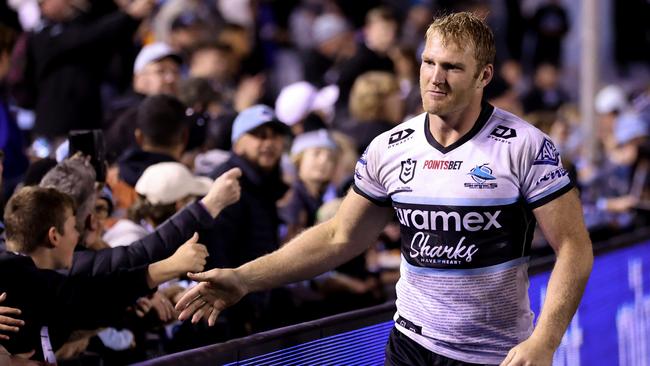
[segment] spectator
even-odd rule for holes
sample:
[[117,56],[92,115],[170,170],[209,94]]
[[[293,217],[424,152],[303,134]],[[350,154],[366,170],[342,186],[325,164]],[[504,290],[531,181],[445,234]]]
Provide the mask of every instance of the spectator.
[[341,72],[337,84],[340,90],[340,96],[337,102],[337,111],[346,111],[351,90],[356,79],[361,75],[370,71],[382,71],[393,72],[394,68],[393,62],[388,54],[391,49],[395,44],[398,28],[398,23],[393,13],[388,8],[382,7],[378,7],[368,12],[363,30],[364,38],[363,42],[357,45],[356,52],[353,57],[341,64]]
[[[286,192],[288,188],[280,178],[279,161],[285,145],[285,139],[289,134],[287,126],[276,119],[272,109],[263,105],[257,105],[240,113],[235,120],[231,137],[233,146],[231,158],[210,175],[214,177],[233,167],[239,167],[243,171],[242,184],[243,195],[239,203],[229,208],[216,222],[214,231],[219,237],[211,245],[211,265],[229,266],[235,263],[244,263],[251,257],[255,258],[278,247],[277,229],[279,222],[275,204]],[[245,226],[255,224],[255,229]]]
[[354,54],[354,44],[350,27],[346,19],[338,15],[330,13],[326,13],[319,16],[314,20],[312,28],[312,35],[314,40],[315,46],[307,51],[303,56],[304,64],[303,74],[306,81],[318,87],[335,83],[338,78],[338,67],[341,61],[350,57]]
[[538,66],[535,72],[533,87],[530,91],[523,96],[523,103],[524,113],[528,113],[542,111],[555,111],[563,104],[569,102],[569,96],[563,89],[559,83],[559,71],[557,67],[552,64],[545,63]]
[[182,54],[187,55],[190,51],[196,47],[197,43],[202,42],[210,37],[210,30],[207,23],[193,10],[187,10],[177,15],[172,21],[168,38],[168,42],[174,49],[179,50]]
[[355,82],[350,97],[350,114],[352,125],[341,129],[355,140],[360,155],[373,139],[380,134],[392,128],[403,120],[404,103],[401,97],[400,90],[396,77],[392,74],[387,72],[373,71],[360,76]]
[[237,67],[235,57],[230,46],[226,44],[217,42],[206,42],[197,45],[190,54],[189,59],[189,74],[193,77],[206,79],[223,94],[226,95],[228,100],[232,100],[236,87]]
[[106,122],[108,131],[106,136],[109,156],[109,160],[115,160],[124,150],[136,146],[133,137],[134,127],[137,123],[138,106],[146,97],[161,94],[177,96],[179,84],[181,78],[180,69],[182,62],[181,57],[173,51],[171,47],[164,43],[156,43],[143,47],[135,61],[133,71],[133,91],[115,100],[112,104]]
[[188,143],[185,150],[190,152],[194,151],[199,152],[215,148],[225,150],[230,150],[231,145],[230,138],[232,123],[236,115],[224,107],[222,94],[213,87],[208,79],[192,77],[181,82],[179,92],[179,100],[189,108],[188,111],[190,123]]
[[[242,193],[240,201],[236,204],[225,209],[215,221],[213,228],[208,232],[200,234],[210,245],[209,267],[230,267],[239,265],[273,251],[279,247],[278,229],[280,223],[276,206],[279,199],[284,196],[288,189],[281,179],[279,163],[289,131],[285,124],[277,120],[272,108],[262,105],[256,105],[241,112],[235,120],[232,133],[232,154],[229,160],[215,170],[212,174],[214,178],[230,168],[239,167],[243,174],[241,179]],[[228,322],[234,335],[240,335],[265,328],[284,319],[272,311],[272,306],[278,305],[284,292],[278,290],[258,294],[249,298],[228,316]]]
[[313,112],[317,113],[324,121],[331,122],[334,112],[333,107],[339,95],[338,87],[333,85],[325,87],[319,90],[313,85],[305,81],[299,81],[283,88],[280,92],[275,103],[275,110],[279,120],[290,126],[293,134],[298,135],[306,131],[304,124],[309,114]]
[[194,236],[172,256],[165,260],[150,265],[112,272],[101,276],[65,276],[52,270],[71,268],[73,257],[73,250],[79,238],[74,215],[74,203],[71,197],[52,188],[28,187],[18,192],[8,203],[4,218],[7,225],[7,241],[9,249],[24,255],[7,252],[0,254],[1,269],[0,288],[10,294],[6,304],[21,309],[25,326],[10,340],[0,340],[9,353],[21,353],[36,349],[36,359],[56,363],[52,351],[58,349],[59,343],[50,344],[50,336],[42,337],[55,329],[74,329],[106,325],[119,319],[126,307],[159,284],[177,276],[203,267],[207,253],[202,245],[195,244],[199,236]]
[[536,67],[543,63],[549,63],[557,67],[561,66],[562,56],[562,42],[569,29],[570,24],[566,11],[559,0],[549,0],[545,3],[541,4],[534,14],[531,24],[536,41],[535,52],[533,61]]
[[638,163],[641,158],[641,149],[649,134],[647,125],[638,114],[632,109],[624,92],[619,86],[610,85],[600,90],[596,96],[595,103],[596,110],[600,116],[600,127],[599,136],[603,149],[603,159],[594,165],[579,161],[578,168],[579,177],[583,185],[582,198],[584,204],[585,220],[593,236],[599,239],[604,239],[621,230],[629,227],[634,223],[635,217],[633,209],[641,198],[643,187],[634,187],[633,180]]
[[135,186],[135,190],[139,196],[137,201],[129,210],[129,220],[121,219],[104,235],[104,239],[112,247],[130,244],[152,232],[158,226],[199,197],[205,196],[209,191],[213,183],[212,179],[205,177],[195,177],[183,164],[176,162],[165,162],[151,165],[145,170]]
[[151,0],[138,0],[130,2],[120,9],[97,19],[88,14],[82,14],[72,1],[45,0],[39,3],[43,18],[42,26],[34,33],[29,35],[28,54],[32,56],[35,88],[36,92],[35,101],[36,120],[33,130],[35,134],[55,140],[66,135],[70,130],[100,128],[103,116],[100,94],[100,85],[103,73],[111,54],[121,43],[130,41],[142,18],[148,16],[154,4]]
[[87,159],[79,155],[64,161],[47,172],[38,186],[48,188],[54,188],[61,192],[68,194],[73,198],[75,206],[76,229],[79,234],[80,241],[77,244],[99,249],[107,246],[98,239],[98,233],[99,229],[94,212],[96,197],[97,193],[95,187],[95,173],[92,167],[87,163]]
[[135,131],[131,136],[125,135],[121,139],[129,139],[132,135],[137,145],[133,148],[125,151],[118,160],[117,166],[109,169],[107,180],[115,195],[116,207],[123,209],[128,207],[135,201],[135,194],[133,188],[144,170],[151,165],[162,162],[180,161],[187,143],[189,133],[186,112],[186,108],[180,101],[173,97],[165,95],[154,95],[146,98],[139,106],[137,111]]
[[297,178],[292,185],[288,202],[281,210],[282,219],[287,226],[287,233],[283,241],[288,241],[306,228],[313,226],[316,222],[316,214],[319,207],[324,203],[326,199],[335,197],[334,188],[330,184],[333,178],[337,164],[337,145],[333,139],[326,130],[318,130],[305,133],[296,137],[291,148],[291,158],[297,170]]

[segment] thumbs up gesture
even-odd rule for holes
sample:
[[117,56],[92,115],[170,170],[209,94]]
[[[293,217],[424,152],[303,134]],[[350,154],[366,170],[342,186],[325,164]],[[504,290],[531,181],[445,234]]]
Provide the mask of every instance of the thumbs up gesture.
[[195,232],[192,237],[179,247],[176,251],[168,260],[170,268],[177,276],[182,275],[188,272],[193,272],[202,271],[206,264],[206,258],[208,254],[207,248],[202,244],[198,243],[199,235]]
[[202,200],[202,202],[210,214],[215,217],[226,207],[238,201],[240,197],[241,191],[239,180],[242,174],[241,170],[238,168],[232,168],[217,178],[214,182],[209,192]]

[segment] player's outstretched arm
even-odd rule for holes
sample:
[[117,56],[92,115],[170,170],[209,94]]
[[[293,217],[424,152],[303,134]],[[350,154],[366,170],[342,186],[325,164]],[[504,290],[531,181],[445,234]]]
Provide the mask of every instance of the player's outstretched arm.
[[234,269],[214,269],[206,272],[188,275],[191,279],[202,282],[187,292],[176,305],[176,309],[181,312],[179,319],[184,320],[192,316],[192,321],[196,322],[203,318],[208,319],[208,324],[213,325],[219,313],[237,302],[247,293],[276,287],[280,285],[314,277],[341,264],[365,250],[373,242],[392,216],[392,209],[378,206],[351,190],[344,200],[336,215],[330,220],[307,230],[278,250]]
[[583,220],[582,208],[576,191],[572,190],[533,211],[546,238],[556,253],[556,262],[551,274],[547,289],[546,296],[539,319],[531,337],[513,348],[501,365],[505,366],[528,365],[551,365],[553,354],[559,345],[564,334],[578,306],[588,280],[593,264],[593,255],[591,242]]

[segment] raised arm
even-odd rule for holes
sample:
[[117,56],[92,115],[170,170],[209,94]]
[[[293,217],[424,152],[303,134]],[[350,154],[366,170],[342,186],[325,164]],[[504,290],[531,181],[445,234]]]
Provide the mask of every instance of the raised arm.
[[284,284],[310,278],[333,268],[359,254],[373,242],[392,216],[392,209],[378,206],[350,190],[334,218],[307,230],[278,250],[234,269],[215,269],[202,273],[188,274],[191,279],[202,282],[186,293],[177,304],[176,309],[182,311],[178,319],[184,320],[194,314],[192,321],[197,322],[203,317],[207,318],[210,325],[213,325],[219,313],[227,307],[233,305],[249,292],[273,288]]
[[69,275],[96,275],[108,273],[119,269],[130,268],[163,260],[171,255],[195,232],[209,227],[214,223],[214,219],[227,206],[239,200],[240,192],[239,179],[242,171],[238,168],[233,168],[220,176],[216,179],[207,195],[198,203],[193,204],[185,208],[157,228],[156,231],[129,245],[97,251],[85,251],[75,252],[73,264]]
[[535,361],[536,365],[551,365],[553,354],[559,345],[564,334],[578,306],[588,280],[593,264],[593,255],[591,242],[583,220],[581,205],[576,191],[572,190],[533,211],[546,238],[556,254],[556,262],[549,280],[545,300],[536,326],[530,338],[512,349],[502,364],[510,366],[529,364],[525,361]]

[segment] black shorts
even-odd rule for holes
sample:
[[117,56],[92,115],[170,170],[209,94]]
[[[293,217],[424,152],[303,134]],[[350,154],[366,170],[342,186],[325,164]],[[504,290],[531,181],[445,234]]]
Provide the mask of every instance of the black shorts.
[[394,327],[391,332],[386,348],[386,353],[385,366],[413,366],[417,365],[438,366],[482,366],[479,364],[469,363],[448,358],[428,350],[409,338]]

